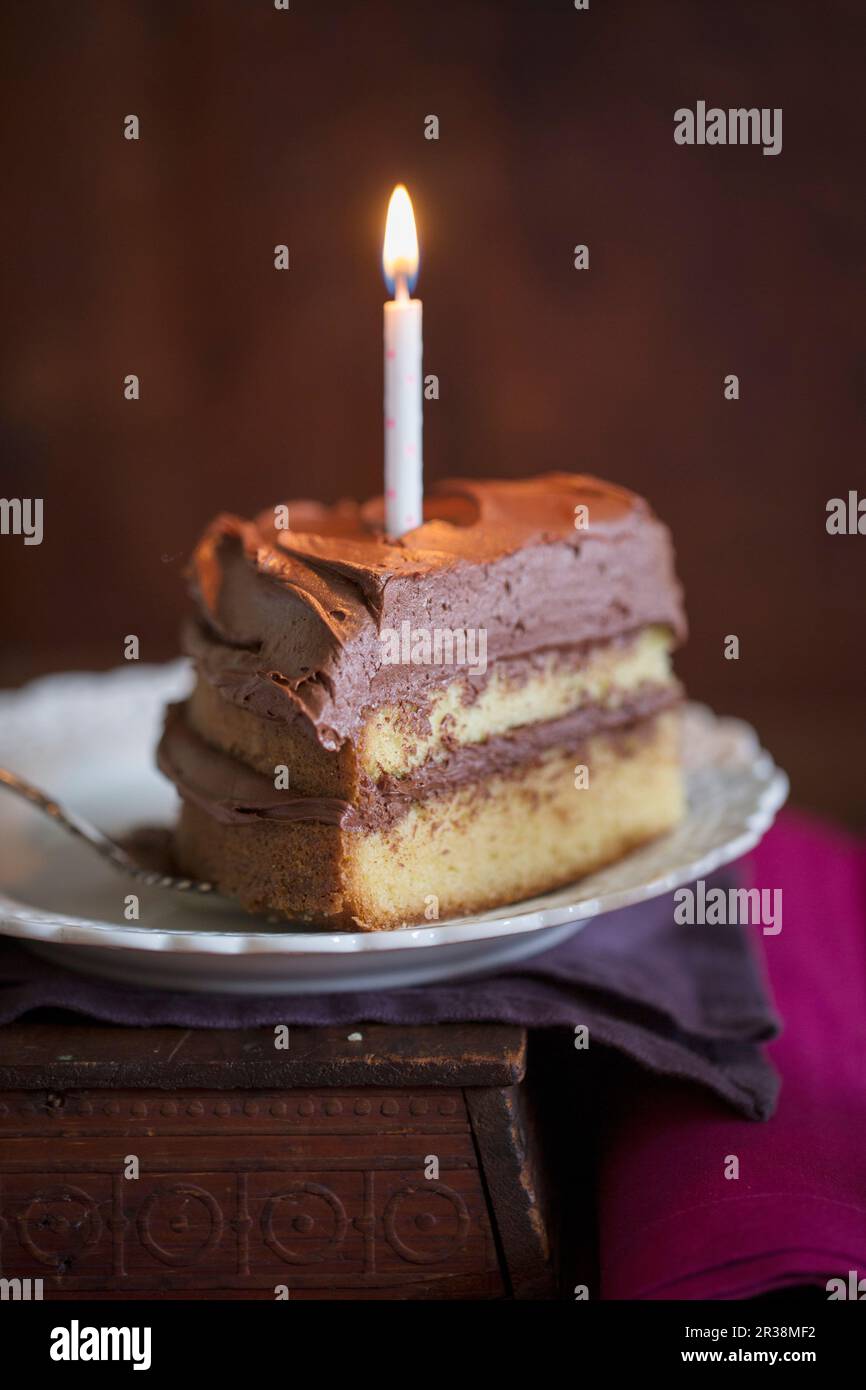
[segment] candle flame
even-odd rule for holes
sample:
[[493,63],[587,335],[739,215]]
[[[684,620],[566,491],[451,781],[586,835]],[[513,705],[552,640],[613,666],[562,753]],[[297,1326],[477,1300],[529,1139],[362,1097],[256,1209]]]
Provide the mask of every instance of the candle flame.
[[385,279],[391,293],[401,286],[397,283],[402,280],[408,290],[412,289],[417,278],[419,259],[417,232],[411,200],[405,186],[399,183],[392,193],[387,213],[383,251],[383,267]]

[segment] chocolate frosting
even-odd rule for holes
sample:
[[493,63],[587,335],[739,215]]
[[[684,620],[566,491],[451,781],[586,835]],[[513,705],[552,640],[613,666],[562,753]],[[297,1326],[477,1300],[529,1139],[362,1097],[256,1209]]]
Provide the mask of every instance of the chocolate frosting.
[[349,803],[337,798],[299,796],[288,789],[279,791],[266,776],[206,742],[186,723],[183,704],[172,704],[167,707],[164,730],[157,751],[157,762],[160,769],[175,785],[182,798],[198,806],[216,820],[225,824],[244,824],[259,819],[293,820],[305,819],[338,825],[353,817]]
[[[209,527],[194,553],[190,572],[199,618],[187,628],[186,641],[202,676],[230,700],[268,719],[294,719],[326,748],[336,748],[355,734],[367,708],[394,701],[423,702],[427,693],[460,674],[454,667],[384,664],[380,634],[408,622],[412,628],[485,629],[488,662],[530,660],[540,652],[615,638],[650,624],[665,624],[682,640],[686,625],[669,534],[641,497],[588,476],[552,473],[518,481],[459,480],[441,484],[426,496],[423,524],[395,541],[384,536],[382,499],[361,505],[346,500],[330,508],[310,501],[288,503],[289,529],[277,529],[273,509],[250,522],[222,514]],[[575,508],[588,508],[588,529],[575,529]]]

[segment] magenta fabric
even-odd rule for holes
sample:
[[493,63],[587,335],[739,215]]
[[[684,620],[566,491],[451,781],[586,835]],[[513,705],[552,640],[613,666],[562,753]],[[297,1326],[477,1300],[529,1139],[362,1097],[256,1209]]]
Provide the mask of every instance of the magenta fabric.
[[[762,1125],[742,1121],[708,1095],[677,1083],[628,1081],[618,1095],[603,1141],[599,1210],[602,1296],[606,1298],[746,1298],[795,1284],[825,1285],[830,1277],[847,1279],[850,1269],[866,1276],[866,844],[804,817],[786,815],[749,860],[754,886],[783,890],[783,927],[779,936],[765,936],[753,927],[784,1031],[768,1050],[782,1078],[777,1111]],[[739,1179],[724,1177],[729,1155],[739,1159]]]

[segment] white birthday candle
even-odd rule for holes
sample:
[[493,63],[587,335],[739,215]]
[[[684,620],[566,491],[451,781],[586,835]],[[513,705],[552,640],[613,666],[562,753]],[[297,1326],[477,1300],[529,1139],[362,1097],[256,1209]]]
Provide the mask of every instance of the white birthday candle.
[[409,296],[417,275],[419,257],[416,227],[409,194],[402,184],[394,189],[388,208],[383,253],[383,267],[386,281],[395,298],[384,305],[384,435],[385,457],[385,520],[388,536],[396,537],[421,524],[423,517],[422,454],[422,302]]

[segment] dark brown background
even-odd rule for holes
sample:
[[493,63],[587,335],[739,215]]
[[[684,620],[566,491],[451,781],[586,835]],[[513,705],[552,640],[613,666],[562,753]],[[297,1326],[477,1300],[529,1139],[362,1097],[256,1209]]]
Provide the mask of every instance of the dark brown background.
[[[46,670],[116,664],[125,633],[139,633],[145,661],[173,654],[185,558],[200,527],[219,508],[249,512],[287,496],[374,492],[381,479],[381,231],[389,189],[402,178],[414,196],[421,236],[426,370],[440,374],[443,398],[425,409],[426,476],[577,468],[604,474],[646,493],[674,530],[693,628],[680,668],[694,694],[750,718],[793,775],[796,800],[863,822],[866,538],[825,535],[826,499],[866,485],[863,463],[861,3],[626,2],[479,3],[295,0],[284,14],[266,0],[79,0],[75,3],[4,4],[3,259],[7,285],[0,411],[3,496],[44,496],[47,534],[41,548],[0,537],[4,642],[0,681],[14,684]],[[774,159],[753,148],[678,148],[673,142],[673,110],[696,103],[784,107],[784,151]],[[572,246],[590,244],[590,272],[572,269]],[[290,245],[292,270],[273,270],[273,245]],[[723,400],[725,373],[740,374],[741,401]],[[141,375],[142,400],[123,400],[123,377]],[[123,140],[123,116],[140,115],[140,142]],[[723,660],[725,634],[740,635],[740,662]],[[442,120],[438,144],[422,138],[428,112]]]

